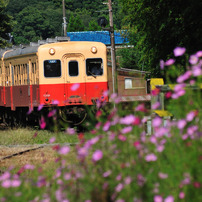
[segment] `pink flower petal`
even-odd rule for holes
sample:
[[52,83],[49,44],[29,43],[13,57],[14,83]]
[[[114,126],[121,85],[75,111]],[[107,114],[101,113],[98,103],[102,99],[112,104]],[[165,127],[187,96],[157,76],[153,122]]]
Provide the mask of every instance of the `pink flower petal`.
[[167,196],[169,197],[165,198],[164,202],[174,202],[174,197],[172,196]]
[[125,134],[131,132],[133,128],[131,127],[133,126],[129,126],[124,128],[121,130],[122,135],[123,134]]
[[58,105],[60,102],[57,100],[52,100],[52,104],[54,105]]
[[58,152],[58,153],[62,155],[67,155],[65,154],[69,153],[70,149],[68,146],[64,146],[60,148]]
[[70,89],[72,90],[70,91],[74,91],[78,90],[79,86],[80,88],[80,84],[78,83],[76,83],[72,85]]
[[185,197],[185,193],[184,192],[180,192],[179,194],[179,198],[182,199]]
[[202,57],[202,51],[198,51],[196,54],[197,57]]
[[3,186],[1,187],[8,188],[12,186],[12,184],[11,180],[7,179],[8,180],[3,181],[1,185]]
[[153,128],[154,127],[159,127],[162,123],[162,119],[159,117],[155,117],[152,121]]
[[158,174],[159,178],[164,179],[168,178],[168,174],[160,172]]
[[39,105],[37,110],[40,111],[43,107],[45,105],[41,104]]
[[194,111],[192,111],[188,113],[186,117],[186,120],[190,122],[191,121],[193,120],[196,115],[196,112]]
[[56,138],[55,137],[51,137],[49,141],[50,144],[55,142]]
[[103,158],[103,154],[101,150],[97,150],[93,153],[92,158],[92,160],[96,162],[102,159]]
[[155,154],[151,153],[151,154],[146,155],[145,159],[147,162],[156,161],[157,160],[157,156]]
[[154,197],[154,202],[163,202],[163,200],[162,196],[158,195],[157,195],[155,196]]
[[194,65],[197,64],[199,59],[198,58],[196,55],[191,55],[189,59],[190,64]]
[[163,60],[160,60],[160,67],[163,71],[165,63]]
[[40,127],[41,129],[45,129],[46,125],[46,123],[44,117],[42,115],[40,122],[39,120]]
[[173,52],[174,52],[175,57],[181,56],[186,52],[186,48],[182,47],[176,47]]
[[175,59],[171,59],[173,58],[170,59],[165,62],[165,66],[170,66],[174,64],[175,63]]
[[198,77],[196,76],[201,76],[202,74],[202,70],[200,66],[193,66],[192,70],[193,76]]
[[186,120],[182,119],[183,120],[179,120],[177,124],[178,129],[183,129],[186,125],[187,124]]

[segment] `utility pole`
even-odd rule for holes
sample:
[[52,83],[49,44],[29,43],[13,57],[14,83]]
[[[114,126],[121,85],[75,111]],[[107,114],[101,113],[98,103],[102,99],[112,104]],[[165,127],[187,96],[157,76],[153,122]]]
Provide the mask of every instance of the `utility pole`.
[[114,29],[113,20],[112,3],[112,1],[110,0],[108,0],[109,14],[110,27],[109,32],[110,32],[111,48],[111,52],[112,68],[112,79],[113,89],[113,93],[116,93],[117,89],[116,72],[116,63],[115,46]]
[[65,0],[63,0],[62,4],[63,2],[63,29],[64,35],[66,38],[67,34],[67,26],[66,17],[65,4]]

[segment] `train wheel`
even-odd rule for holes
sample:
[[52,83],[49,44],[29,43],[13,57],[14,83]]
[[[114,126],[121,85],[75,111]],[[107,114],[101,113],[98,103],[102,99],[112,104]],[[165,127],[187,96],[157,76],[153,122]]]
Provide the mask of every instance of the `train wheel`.
[[68,107],[60,108],[59,111],[59,115],[60,117],[64,122],[74,126],[81,125],[85,120],[87,116],[87,112],[85,108],[83,107],[73,106],[75,107]]

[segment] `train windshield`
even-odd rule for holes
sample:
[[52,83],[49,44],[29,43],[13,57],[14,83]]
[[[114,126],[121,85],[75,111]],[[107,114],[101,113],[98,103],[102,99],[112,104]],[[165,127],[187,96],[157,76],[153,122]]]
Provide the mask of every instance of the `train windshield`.
[[44,63],[44,76],[48,78],[51,77],[60,77],[61,75],[61,61],[59,60],[45,60]]
[[103,75],[103,62],[101,58],[90,58],[92,59],[87,59],[86,62],[86,72],[87,76],[99,76]]

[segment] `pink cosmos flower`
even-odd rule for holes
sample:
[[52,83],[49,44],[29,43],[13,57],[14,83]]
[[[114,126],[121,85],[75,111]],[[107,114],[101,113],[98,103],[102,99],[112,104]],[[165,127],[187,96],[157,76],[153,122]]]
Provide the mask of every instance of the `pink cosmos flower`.
[[202,75],[202,70],[200,66],[193,66],[192,70],[193,76],[197,77]]
[[120,192],[123,188],[124,187],[122,183],[119,183],[115,188],[116,193],[117,192]]
[[14,187],[19,187],[21,185],[21,181],[19,180],[12,180],[11,182],[11,186]]
[[159,117],[155,117],[152,121],[152,126],[155,127],[159,127],[162,123],[162,119]]
[[24,167],[24,169],[29,170],[34,170],[35,166],[34,165],[26,164]]
[[30,115],[32,113],[33,109],[34,108],[29,108],[29,112],[28,110],[27,115]]
[[186,125],[187,124],[186,120],[182,119],[183,120],[179,120],[177,123],[177,125],[178,129],[183,129]]
[[97,150],[93,153],[92,158],[92,159],[95,163],[96,162],[102,159],[103,157],[103,152],[101,150]]
[[177,80],[178,83],[182,83],[188,79],[189,79],[192,74],[192,72],[190,71],[188,71],[178,77]]
[[123,134],[125,134],[131,132],[133,128],[131,127],[133,126],[129,126],[124,128],[121,130],[122,135]]
[[164,60],[160,60],[160,69],[162,69],[163,71],[165,64]]
[[52,100],[52,104],[54,105],[58,105],[60,102],[57,100]]
[[170,59],[165,62],[165,66],[170,66],[174,64],[175,63],[175,59],[171,59],[173,58]]
[[105,132],[109,130],[111,123],[110,125],[110,121],[108,121],[104,124],[103,128],[103,132],[104,130]]
[[140,104],[134,109],[137,111],[146,112],[147,110],[145,107],[144,103]]
[[125,184],[128,185],[132,182],[132,178],[129,176],[125,178],[124,181]]
[[65,181],[66,180],[70,180],[71,178],[71,174],[69,173],[65,173],[64,176]]
[[160,92],[160,89],[156,88],[155,89],[151,91],[151,95],[153,96],[157,96]]
[[146,180],[142,174],[138,174],[137,177],[137,182],[139,186],[143,186],[146,181]]
[[168,196],[168,197],[164,199],[164,202],[174,202],[174,197],[172,196]]
[[182,137],[183,140],[185,140],[190,136],[188,134],[184,134]]
[[138,148],[140,145],[140,141],[136,141],[133,143],[134,147]]
[[125,117],[120,119],[120,124],[130,125],[131,124],[134,122],[136,117],[133,115],[132,114],[125,116]]
[[168,174],[160,172],[159,171],[158,175],[160,179],[164,179],[168,178]]
[[160,106],[160,102],[157,102],[151,105],[153,106],[150,108],[154,109],[154,110],[159,108]]
[[37,110],[40,111],[43,107],[45,105],[41,104],[39,105]]
[[61,147],[58,151],[58,153],[62,155],[67,155],[65,154],[69,153],[70,149],[68,146],[65,146]]
[[185,197],[185,193],[184,192],[180,192],[179,194],[179,198],[182,199]]
[[56,138],[55,137],[51,137],[49,141],[49,142],[51,145],[54,141],[55,143]]
[[48,116],[49,118],[54,116],[56,113],[56,109],[53,110],[48,113]]
[[41,129],[45,129],[46,125],[45,119],[42,115],[40,122],[39,120],[40,127]]
[[120,181],[122,179],[122,175],[120,173],[116,178],[117,181]]
[[75,133],[75,129],[73,128],[69,128],[69,127],[66,129],[66,133],[70,135],[74,135]]
[[170,91],[165,93],[165,97],[168,99],[171,98],[172,94],[172,92]]
[[186,52],[186,48],[182,47],[176,47],[173,52],[174,52],[174,56],[176,57],[181,56]]
[[189,135],[193,135],[198,129],[198,126],[194,125],[192,126],[191,126],[187,128],[187,132]]
[[164,149],[165,148],[164,145],[158,145],[157,147],[157,151],[160,152],[162,152]]
[[151,153],[151,154],[146,155],[145,159],[147,162],[156,161],[157,160],[157,156],[155,154]]
[[197,64],[199,59],[198,58],[196,55],[191,55],[189,59],[190,64],[194,65]]
[[72,85],[70,89],[71,91],[75,91],[78,90],[79,86],[80,88],[80,84],[78,83],[76,83]]
[[157,138],[156,137],[152,135],[150,138],[150,142],[154,144],[158,143],[157,142]]
[[155,196],[154,197],[154,202],[163,202],[163,200],[162,196],[158,195],[157,195]]
[[196,115],[196,112],[194,111],[192,111],[188,113],[186,117],[186,120],[190,122],[193,120]]
[[9,179],[11,176],[11,174],[7,171],[0,176],[0,181],[3,181]]
[[120,140],[123,142],[124,142],[128,139],[123,135],[119,135],[118,138]]
[[198,51],[196,54],[197,57],[202,57],[202,51]]
[[125,202],[125,200],[123,199],[118,199],[114,202]]
[[3,186],[1,187],[7,188],[11,187],[11,180],[7,179],[8,180],[4,180],[1,185]]
[[105,178],[109,176],[109,174],[110,176],[112,172],[113,171],[109,170],[104,173],[103,174],[104,179]]

